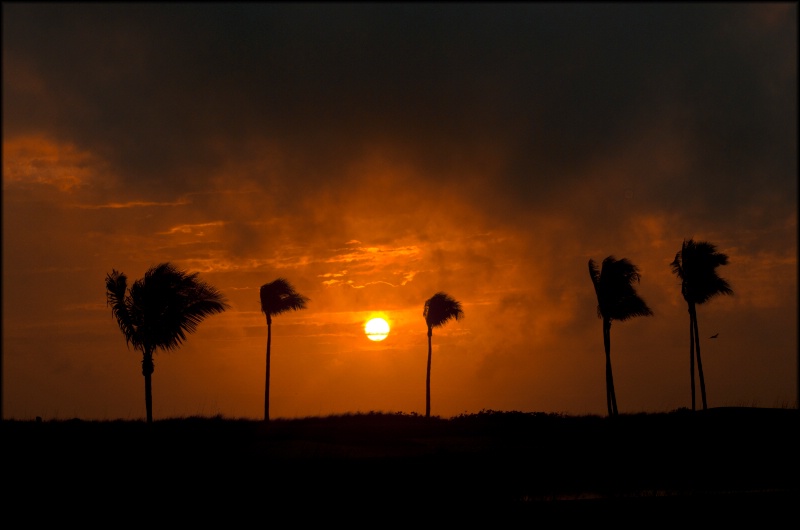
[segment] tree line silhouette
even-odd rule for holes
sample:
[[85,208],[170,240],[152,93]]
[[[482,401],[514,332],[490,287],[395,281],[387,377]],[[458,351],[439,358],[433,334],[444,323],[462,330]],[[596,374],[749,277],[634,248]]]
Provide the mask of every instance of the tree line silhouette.
[[[114,269],[106,277],[106,300],[128,345],[142,353],[142,373],[145,379],[146,423],[152,423],[152,390],[151,377],[154,370],[153,356],[157,350],[170,351],[178,348],[206,317],[229,309],[230,305],[220,291],[198,278],[198,274],[180,270],[169,262],[150,267],[143,277],[128,287],[126,275]],[[716,267],[728,264],[728,256],[717,251],[715,246],[707,241],[685,240],[670,266],[673,272],[681,281],[681,294],[687,303],[690,317],[690,358],[692,410],[696,410],[695,395],[695,352],[700,383],[703,409],[708,407],[700,352],[699,331],[696,306],[705,303],[718,294],[732,295],[733,291],[727,281],[718,276]],[[588,263],[589,273],[597,298],[597,316],[602,319],[605,362],[606,396],[608,416],[619,415],[613,380],[610,337],[611,323],[615,320],[622,322],[637,316],[652,316],[653,312],[637,293],[634,284],[639,283],[641,278],[638,267],[625,258],[617,259],[611,255],[604,259],[600,267],[591,258]],[[310,300],[296,291],[286,278],[278,278],[260,287],[261,311],[265,314],[267,326],[264,421],[269,422],[269,405],[272,317],[290,311],[304,310]],[[430,389],[433,328],[444,326],[449,320],[461,320],[465,315],[461,303],[441,290],[425,301],[422,312],[427,328],[428,344],[425,417],[430,418]]]

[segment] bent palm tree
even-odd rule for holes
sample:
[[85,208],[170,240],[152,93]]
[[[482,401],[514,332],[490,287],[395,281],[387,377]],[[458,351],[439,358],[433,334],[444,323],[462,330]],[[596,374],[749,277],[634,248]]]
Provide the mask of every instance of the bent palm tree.
[[626,259],[616,260],[613,256],[609,256],[603,260],[601,271],[591,258],[588,263],[589,272],[596,294],[598,303],[596,315],[603,320],[603,338],[606,362],[606,389],[608,416],[618,415],[618,411],[613,380],[610,353],[610,332],[612,320],[624,321],[637,316],[649,316],[653,314],[642,298],[637,295],[633,284],[640,281],[640,275],[637,267]]
[[460,303],[452,298],[444,292],[438,292],[425,302],[423,313],[427,326],[428,348],[426,388],[426,417],[430,417],[430,383],[432,348],[432,328],[442,326],[451,319],[458,320],[464,316]]
[[309,299],[297,293],[289,282],[283,278],[278,278],[272,282],[262,285],[260,291],[261,312],[265,313],[268,330],[266,353],[266,376],[264,410],[264,421],[269,421],[269,403],[271,348],[271,334],[272,316],[292,310],[304,309]]
[[105,278],[107,302],[125,338],[127,344],[142,352],[142,373],[145,379],[145,399],[147,423],[152,423],[152,394],[151,377],[154,370],[153,354],[160,348],[165,351],[177,349],[186,338],[186,333],[193,333],[204,318],[212,314],[222,312],[229,307],[223,295],[213,287],[198,279],[198,273],[189,273],[179,270],[169,263],[163,263],[149,268],[143,278],[138,280],[128,289],[126,275],[113,269]]
[[692,404],[692,410],[696,409],[694,369],[695,350],[697,357],[697,369],[700,382],[703,410],[707,409],[706,393],[700,351],[699,330],[696,309],[696,305],[702,304],[719,294],[732,295],[733,291],[727,281],[716,274],[716,267],[728,264],[728,255],[716,252],[716,246],[708,242],[690,240],[684,241],[680,250],[671,264],[672,271],[681,281],[681,292],[688,305],[688,310],[690,317],[690,372]]

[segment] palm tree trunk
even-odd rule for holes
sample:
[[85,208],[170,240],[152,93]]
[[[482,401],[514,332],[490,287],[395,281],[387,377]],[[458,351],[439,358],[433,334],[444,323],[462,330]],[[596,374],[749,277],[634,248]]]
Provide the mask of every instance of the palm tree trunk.
[[265,389],[264,408],[264,421],[269,422],[269,405],[270,383],[270,373],[271,351],[271,316],[267,315],[268,336],[267,336],[266,359]]
[[694,359],[694,349],[695,345],[694,330],[694,326],[695,312],[693,311],[693,307],[690,303],[689,307],[690,321],[690,371],[691,393],[692,410],[695,411],[696,409],[695,376]]
[[147,374],[149,375],[145,375],[145,389],[146,411],[146,421],[149,425],[153,422],[152,409],[152,394],[151,375]]
[[151,424],[153,420],[152,411],[152,391],[151,376],[154,370],[154,364],[152,356],[152,352],[148,349],[146,349],[143,355],[142,367],[142,371],[145,381],[145,393],[146,415],[146,420],[148,424]]
[[611,324],[610,320],[604,320],[603,325],[603,335],[606,364],[606,378],[608,415],[613,416],[618,414],[613,379],[610,354],[610,332]]
[[426,418],[430,418],[430,380],[431,370],[432,348],[432,329],[429,325],[428,330],[428,352],[427,365],[426,388]]
[[705,390],[704,375],[702,365],[700,350],[699,329],[697,316],[695,310],[694,319],[694,338],[696,346],[697,363],[700,386],[703,410],[707,410],[706,388]]

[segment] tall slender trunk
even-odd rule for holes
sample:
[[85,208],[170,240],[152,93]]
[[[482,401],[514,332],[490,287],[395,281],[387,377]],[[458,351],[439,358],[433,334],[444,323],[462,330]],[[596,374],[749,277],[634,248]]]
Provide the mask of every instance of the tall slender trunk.
[[430,418],[430,383],[431,369],[432,347],[432,329],[429,325],[428,330],[428,352],[427,365],[426,388],[426,418]]
[[612,371],[610,353],[610,336],[611,320],[603,319],[603,333],[604,347],[606,362],[606,378],[608,415],[613,416],[618,414]]
[[695,307],[694,316],[694,336],[697,360],[698,373],[700,385],[703,410],[707,410],[706,388],[705,390],[704,376],[701,358],[700,347],[699,332],[698,321]]
[[270,383],[270,373],[271,351],[271,326],[272,322],[271,315],[267,314],[266,318],[268,329],[266,353],[266,363],[265,386],[264,411],[264,421],[269,422],[269,405]]
[[154,370],[154,365],[152,351],[148,348],[146,348],[143,354],[142,367],[142,373],[144,377],[145,387],[146,420],[148,424],[151,424],[153,420],[152,411],[152,391],[151,376]]
[[690,326],[690,371],[691,393],[692,410],[696,411],[696,402],[695,379],[694,354],[695,341],[694,334],[694,326],[695,314],[692,303],[689,304]]

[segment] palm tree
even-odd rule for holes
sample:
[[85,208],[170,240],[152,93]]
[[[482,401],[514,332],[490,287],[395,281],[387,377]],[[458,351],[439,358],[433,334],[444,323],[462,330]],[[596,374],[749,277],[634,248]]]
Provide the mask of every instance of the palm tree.
[[142,372],[145,379],[145,399],[147,423],[152,423],[152,395],[151,377],[154,370],[153,354],[160,348],[164,351],[176,350],[186,339],[186,334],[194,332],[205,317],[215,313],[221,313],[229,307],[224,297],[217,289],[198,279],[198,273],[189,273],[179,270],[170,263],[162,263],[148,269],[143,278],[138,280],[128,289],[126,275],[113,269],[106,277],[106,299],[128,344],[143,353]]
[[452,298],[444,292],[438,292],[426,301],[424,305],[423,316],[427,324],[428,348],[426,390],[426,418],[430,418],[430,379],[431,369],[432,347],[432,328],[442,326],[451,319],[458,320],[464,316],[460,303]]
[[733,291],[727,281],[717,275],[716,267],[728,264],[728,255],[716,252],[716,246],[708,242],[690,240],[684,241],[680,250],[671,264],[672,271],[681,281],[681,292],[688,305],[688,310],[690,317],[690,371],[692,406],[692,410],[696,409],[694,366],[695,350],[697,357],[697,366],[702,398],[703,410],[707,410],[707,401],[700,350],[699,330],[696,309],[696,305],[702,304],[719,294],[732,295]]
[[271,334],[272,316],[292,310],[305,309],[309,299],[297,293],[291,284],[285,278],[278,278],[272,282],[262,285],[260,291],[261,312],[265,313],[268,330],[266,352],[266,377],[264,411],[264,422],[269,421],[269,402],[271,347]]
[[610,332],[612,320],[624,321],[637,316],[649,316],[653,314],[642,298],[638,296],[633,284],[640,282],[640,276],[638,268],[625,258],[616,260],[613,256],[609,256],[602,261],[602,267],[600,271],[594,261],[590,259],[588,263],[590,277],[594,286],[598,302],[597,311],[598,318],[602,318],[603,324],[603,336],[606,364],[606,373],[607,407],[609,416],[618,415],[618,410],[613,380],[610,353]]

